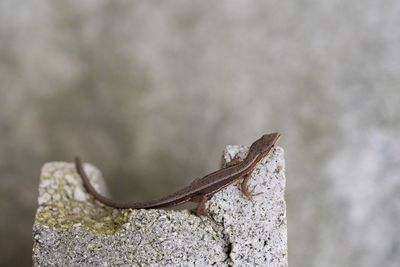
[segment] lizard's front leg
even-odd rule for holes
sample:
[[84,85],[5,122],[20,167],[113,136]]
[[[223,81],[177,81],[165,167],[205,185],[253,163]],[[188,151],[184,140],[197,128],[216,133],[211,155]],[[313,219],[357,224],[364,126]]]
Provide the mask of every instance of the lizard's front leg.
[[247,174],[243,176],[243,180],[241,184],[241,191],[246,197],[250,199],[254,196],[261,194],[261,192],[257,193],[253,193],[256,187],[255,185],[252,190],[249,190],[249,186],[248,183],[250,178],[250,174]]
[[239,164],[244,160],[237,155],[235,155],[230,161],[225,164],[226,167],[229,167],[234,166]]

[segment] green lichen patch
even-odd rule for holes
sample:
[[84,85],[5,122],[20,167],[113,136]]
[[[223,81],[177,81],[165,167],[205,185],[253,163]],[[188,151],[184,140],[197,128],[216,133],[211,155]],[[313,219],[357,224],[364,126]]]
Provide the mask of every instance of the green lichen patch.
[[43,206],[38,209],[36,216],[36,222],[56,229],[65,231],[70,229],[73,225],[80,224],[84,225],[89,230],[94,233],[98,234],[111,235],[121,229],[122,225],[128,221],[128,217],[129,211],[119,211],[106,207],[91,208],[85,207],[81,203],[71,202],[75,205],[65,206]]
[[[85,190],[73,164],[58,162],[53,162],[45,165],[42,169],[41,181],[39,187],[39,207],[36,214],[36,222],[63,231],[68,230],[74,225],[83,225],[89,230],[94,233],[99,234],[111,235],[121,229],[122,225],[128,221],[128,215],[130,211],[122,211],[103,206],[97,203]],[[87,165],[89,176],[95,186],[99,185],[102,180],[100,172],[92,166]]]

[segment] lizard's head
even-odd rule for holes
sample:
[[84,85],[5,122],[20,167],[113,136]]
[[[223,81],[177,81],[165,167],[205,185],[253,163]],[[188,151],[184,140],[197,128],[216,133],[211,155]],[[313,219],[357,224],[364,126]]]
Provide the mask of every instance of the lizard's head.
[[278,133],[272,133],[270,134],[266,134],[264,135],[253,143],[250,148],[249,153],[254,153],[257,155],[264,156],[269,153],[269,152],[274,145],[279,139],[282,136]]

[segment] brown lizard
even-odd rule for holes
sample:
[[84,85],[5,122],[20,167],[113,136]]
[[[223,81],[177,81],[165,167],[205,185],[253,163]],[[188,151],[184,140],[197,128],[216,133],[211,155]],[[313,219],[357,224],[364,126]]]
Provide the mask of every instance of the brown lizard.
[[126,209],[130,208],[135,209],[148,209],[175,206],[190,201],[199,203],[195,211],[196,215],[208,215],[205,205],[206,201],[215,193],[232,183],[242,178],[241,190],[245,196],[251,198],[253,192],[248,190],[248,181],[251,173],[257,164],[270,153],[275,144],[279,139],[281,135],[278,133],[273,133],[264,135],[253,143],[250,147],[246,158],[238,163],[230,164],[224,168],[211,173],[201,178],[196,179],[189,185],[175,192],[158,199],[140,202],[122,202],[114,200],[104,196],[97,192],[90,182],[81,162],[80,158],[75,158],[76,168],[82,179],[85,189],[97,200],[104,204],[115,208]]

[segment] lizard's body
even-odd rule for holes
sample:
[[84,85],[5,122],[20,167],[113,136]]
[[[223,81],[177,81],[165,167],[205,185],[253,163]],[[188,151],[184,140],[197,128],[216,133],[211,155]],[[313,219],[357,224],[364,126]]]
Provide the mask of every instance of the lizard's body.
[[157,199],[140,202],[122,202],[111,199],[100,194],[96,190],[91,184],[81,162],[77,157],[75,160],[76,168],[82,179],[85,188],[95,199],[108,206],[119,208],[146,209],[167,207],[181,204],[188,201],[199,202],[196,212],[197,215],[206,215],[207,212],[204,206],[205,202],[215,193],[237,180],[243,178],[242,191],[247,197],[251,196],[251,192],[248,191],[247,183],[249,176],[257,164],[266,156],[270,153],[274,145],[280,137],[280,133],[271,133],[273,134],[264,135],[253,143],[250,148],[248,154],[244,160],[232,166],[226,167],[200,178],[195,180],[189,185],[173,193]]

